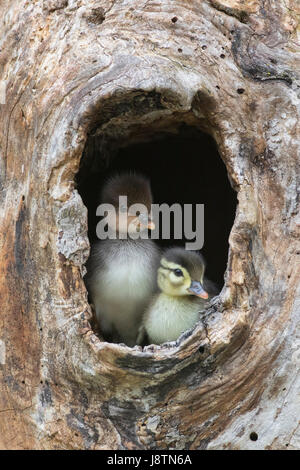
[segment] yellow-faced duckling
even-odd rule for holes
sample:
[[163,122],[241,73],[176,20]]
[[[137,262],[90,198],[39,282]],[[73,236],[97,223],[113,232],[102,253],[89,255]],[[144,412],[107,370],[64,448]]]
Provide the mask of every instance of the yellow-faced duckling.
[[161,292],[156,295],[150,304],[143,317],[142,324],[139,331],[138,340],[138,344],[143,344],[146,334],[150,344],[161,344],[165,342],[175,341],[183,332],[193,327],[199,319],[199,311],[203,309],[207,304],[209,298],[217,294],[217,290],[212,283],[204,278],[205,266],[203,257],[195,251],[187,251],[181,248],[171,248],[165,251],[161,259],[157,274],[157,278],[158,286]]
[[[116,342],[123,342],[130,346],[136,345],[136,338],[142,315],[156,288],[156,274],[160,256],[159,250],[153,241],[149,239],[143,239],[142,235],[146,230],[155,228],[151,216],[151,209],[152,197],[149,181],[141,175],[124,173],[113,177],[104,185],[100,202],[112,205],[105,214],[109,230],[116,228],[116,239],[110,238],[98,241],[92,245],[90,258],[87,264],[87,270],[86,283],[101,331],[107,339]],[[131,211],[132,204],[143,204],[147,210]],[[127,196],[127,207],[121,204],[118,196]],[[136,239],[129,238],[134,235]]]

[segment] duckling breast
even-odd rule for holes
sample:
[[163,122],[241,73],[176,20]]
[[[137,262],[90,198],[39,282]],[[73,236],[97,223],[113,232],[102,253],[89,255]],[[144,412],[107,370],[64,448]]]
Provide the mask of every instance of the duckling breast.
[[199,319],[199,305],[188,298],[180,297],[171,297],[162,293],[156,299],[148,310],[145,320],[145,328],[151,344],[161,344],[165,342],[175,341],[185,331],[193,327]]
[[156,288],[156,271],[159,258],[159,253],[154,244],[144,243],[132,243],[117,240],[113,241],[101,242],[92,255],[97,269],[91,270],[90,278],[88,282],[89,289],[99,323],[104,318],[112,324],[127,344],[132,342],[137,333],[141,318]]

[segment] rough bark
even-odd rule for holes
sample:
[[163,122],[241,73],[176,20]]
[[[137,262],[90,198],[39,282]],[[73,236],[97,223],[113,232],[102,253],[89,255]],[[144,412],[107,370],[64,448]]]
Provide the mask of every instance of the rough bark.
[[[294,0],[234,0],[154,1],[16,0],[1,3],[1,39],[0,244],[0,430],[0,448],[97,449],[182,448],[197,449],[299,449],[299,338],[297,334],[300,306],[299,269],[299,209],[297,197],[299,186],[299,43],[297,39],[297,6]],[[86,210],[73,184],[88,134],[98,133],[104,151],[141,138],[146,139],[158,129],[174,129],[183,121],[210,133],[215,139],[240,203],[230,237],[230,248],[224,289],[196,327],[173,345],[141,349],[105,343],[90,328],[91,313],[82,276],[89,251]],[[258,433],[256,442],[249,438],[251,432]]]

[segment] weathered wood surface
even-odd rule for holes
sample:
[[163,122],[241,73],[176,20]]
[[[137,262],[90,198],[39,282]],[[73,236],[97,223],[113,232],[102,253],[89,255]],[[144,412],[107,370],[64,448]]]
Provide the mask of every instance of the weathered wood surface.
[[[0,167],[0,448],[71,449],[163,448],[218,449],[299,449],[299,332],[299,210],[297,195],[299,188],[299,44],[297,37],[297,1],[287,0],[126,1],[48,0],[1,2],[0,83],[1,114]],[[81,271],[89,252],[86,210],[73,184],[88,133],[97,131],[105,149],[137,139],[138,135],[146,139],[158,129],[175,129],[180,121],[195,125],[214,136],[234,187],[238,192],[239,206],[230,238],[230,251],[225,285],[219,298],[193,332],[171,347],[148,348],[144,351],[101,342],[89,327],[90,312]],[[258,433],[257,441],[249,439],[250,432]]]

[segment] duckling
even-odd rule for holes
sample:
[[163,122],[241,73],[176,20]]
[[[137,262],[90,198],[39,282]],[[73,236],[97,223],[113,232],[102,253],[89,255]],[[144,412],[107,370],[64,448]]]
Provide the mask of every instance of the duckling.
[[[187,251],[181,248],[169,248],[163,255],[161,259],[157,274],[157,280],[158,286],[161,292],[156,295],[150,304],[143,317],[137,340],[138,344],[144,344],[144,339],[147,334],[150,344],[161,344],[165,342],[175,341],[183,332],[193,327],[199,319],[199,311],[205,307],[209,298],[217,294],[217,290],[213,283],[204,278],[205,266],[203,257],[195,251]],[[205,291],[204,285],[209,291]]]
[[[111,221],[116,212],[115,224],[117,239],[108,238],[92,244],[90,257],[87,264],[86,283],[92,303],[94,304],[96,316],[102,333],[114,342],[123,342],[129,346],[135,345],[137,334],[141,321],[142,315],[156,288],[156,273],[160,257],[160,252],[154,241],[141,237],[146,230],[155,228],[151,215],[152,196],[149,181],[141,175],[124,173],[113,177],[107,181],[102,191],[101,202],[112,205],[113,211],[107,211],[108,228],[112,228]],[[136,203],[145,205],[147,211],[131,213],[130,206]],[[122,206],[118,196],[127,196],[127,207]]]

